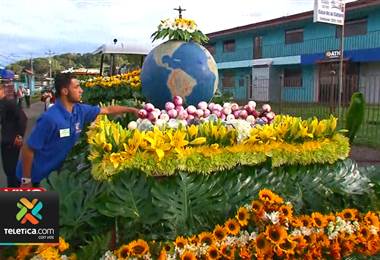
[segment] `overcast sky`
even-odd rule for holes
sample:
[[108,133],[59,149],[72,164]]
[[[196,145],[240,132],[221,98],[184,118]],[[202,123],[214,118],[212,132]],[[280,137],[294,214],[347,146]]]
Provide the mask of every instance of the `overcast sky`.
[[37,57],[45,56],[49,49],[56,54],[68,52],[83,53],[93,51],[103,43],[111,43],[115,37],[121,42],[133,42],[150,43],[150,36],[156,29],[161,19],[176,17],[179,13],[172,9],[180,5],[186,10],[182,16],[195,20],[202,31],[207,33],[292,14],[313,9],[314,0],[194,0],[137,0],[133,1],[127,0],[0,0],[0,65],[4,65],[30,56]]

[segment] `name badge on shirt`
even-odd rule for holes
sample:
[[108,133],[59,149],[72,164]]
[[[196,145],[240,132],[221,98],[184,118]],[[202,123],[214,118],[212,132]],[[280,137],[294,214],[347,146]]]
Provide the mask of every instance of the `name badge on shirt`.
[[64,129],[60,129],[60,138],[67,137],[71,136],[70,135],[70,129],[68,128]]

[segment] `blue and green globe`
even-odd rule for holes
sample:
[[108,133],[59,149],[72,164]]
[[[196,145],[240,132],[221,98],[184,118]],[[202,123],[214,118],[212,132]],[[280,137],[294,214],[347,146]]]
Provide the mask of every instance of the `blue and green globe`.
[[208,101],[213,97],[218,85],[218,73],[216,64],[211,54],[202,46],[194,42],[168,41],[158,46],[151,51],[146,58],[143,65],[141,74],[142,86],[142,92],[149,102],[153,103],[157,107],[164,108],[166,101],[172,101],[174,96],[181,96],[187,105],[195,105],[202,101]]

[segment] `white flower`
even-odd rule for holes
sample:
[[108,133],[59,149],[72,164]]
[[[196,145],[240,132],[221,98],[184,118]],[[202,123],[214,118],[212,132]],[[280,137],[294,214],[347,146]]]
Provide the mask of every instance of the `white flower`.
[[379,229],[376,227],[372,225],[370,227],[370,232],[372,235],[376,235]]
[[281,214],[277,211],[273,212],[269,213],[269,214],[265,212],[265,219],[269,219],[273,224],[275,224],[279,223],[279,214]]
[[117,260],[117,258],[111,251],[107,251],[104,255],[104,256],[101,257],[100,260]]

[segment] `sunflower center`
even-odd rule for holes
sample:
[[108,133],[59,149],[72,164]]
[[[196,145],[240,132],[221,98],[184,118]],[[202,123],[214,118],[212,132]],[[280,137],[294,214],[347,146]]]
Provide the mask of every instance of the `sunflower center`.
[[270,236],[273,241],[279,241],[280,237],[280,235],[278,231],[276,230],[274,230],[270,232]]
[[263,249],[265,246],[265,240],[263,239],[258,239],[256,243],[258,249]]
[[212,258],[217,258],[218,257],[218,253],[217,250],[213,249],[209,251],[209,256]]
[[127,258],[129,253],[129,249],[128,248],[124,248],[126,249],[121,250],[120,255],[122,258]]
[[145,248],[145,247],[138,245],[133,248],[133,252],[136,254],[142,254],[144,252]]
[[228,226],[230,230],[235,230],[235,225],[233,224],[229,224],[229,226]]
[[350,212],[346,212],[344,215],[345,218],[348,219],[352,218],[352,214]]

